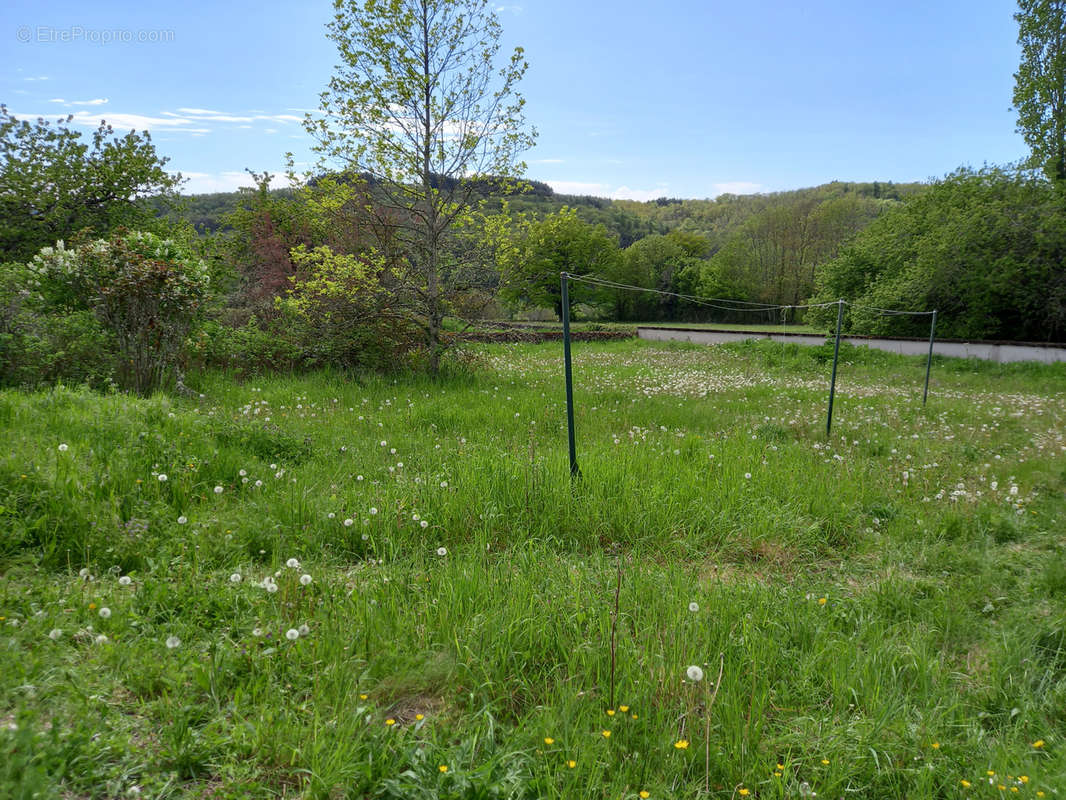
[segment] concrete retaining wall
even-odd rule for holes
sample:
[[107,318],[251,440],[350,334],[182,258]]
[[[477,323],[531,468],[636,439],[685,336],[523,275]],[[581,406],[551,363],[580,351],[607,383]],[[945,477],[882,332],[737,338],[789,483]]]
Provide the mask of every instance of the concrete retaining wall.
[[[1066,345],[993,342],[965,342],[952,340],[934,342],[934,354],[945,356],[982,359],[998,362],[1036,361],[1046,363],[1066,362]],[[688,328],[637,327],[638,338],[655,341],[685,341],[703,344],[713,344],[754,339],[769,339],[780,342],[807,345],[822,345],[826,340],[825,336],[809,334],[749,332]],[[858,336],[842,336],[841,340],[857,346],[865,346],[905,355],[927,355],[929,340],[896,338],[878,338]]]

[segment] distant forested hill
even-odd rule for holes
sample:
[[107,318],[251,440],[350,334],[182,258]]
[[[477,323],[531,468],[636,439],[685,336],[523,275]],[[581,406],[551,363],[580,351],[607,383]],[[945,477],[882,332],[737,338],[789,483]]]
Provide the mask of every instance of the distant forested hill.
[[[594,225],[603,224],[617,239],[622,249],[651,234],[664,234],[677,230],[699,234],[709,241],[711,254],[715,253],[749,220],[774,210],[814,207],[826,201],[848,198],[856,202],[875,201],[878,206],[903,200],[922,191],[927,185],[919,183],[898,184],[891,182],[848,183],[836,181],[811,188],[764,194],[737,195],[725,194],[713,200],[685,200],[665,197],[647,202],[558,194],[543,182],[528,181],[524,193],[505,195],[512,213],[529,213],[541,218],[557,211],[564,206],[575,208],[582,219]],[[199,233],[211,233],[225,229],[225,216],[234,211],[246,196],[239,192],[184,195],[182,209],[171,213],[174,218],[189,221]],[[483,191],[490,207],[500,208],[503,197],[490,180]],[[286,195],[290,190],[280,188],[275,194]]]

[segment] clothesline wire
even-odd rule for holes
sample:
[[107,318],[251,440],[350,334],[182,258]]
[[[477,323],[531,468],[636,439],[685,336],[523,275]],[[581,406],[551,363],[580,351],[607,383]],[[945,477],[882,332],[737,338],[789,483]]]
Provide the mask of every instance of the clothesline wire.
[[[624,284],[593,276],[578,276],[563,272],[568,280],[601,287],[646,292],[664,296],[671,296],[694,304],[719,310],[741,312],[769,312],[778,310],[824,308],[844,304],[856,309],[871,310],[883,315],[906,316],[933,315],[936,311],[908,311],[861,305],[842,300],[822,303],[802,304],[768,304],[722,298],[707,298],[683,294],[645,287],[641,287]],[[717,305],[720,303],[733,303],[738,305]]]

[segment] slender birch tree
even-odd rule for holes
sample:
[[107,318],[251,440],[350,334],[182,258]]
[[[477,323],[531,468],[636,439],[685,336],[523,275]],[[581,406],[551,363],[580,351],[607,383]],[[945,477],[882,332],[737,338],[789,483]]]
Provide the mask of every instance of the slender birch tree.
[[305,125],[315,138],[322,163],[367,180],[373,203],[387,222],[392,284],[416,324],[424,331],[431,372],[437,372],[442,348],[442,322],[449,311],[451,297],[471,287],[477,270],[463,261],[463,248],[453,246],[456,231],[468,225],[489,176],[505,181],[519,177],[526,166],[518,158],[535,140],[535,131],[526,127],[518,84],[527,67],[522,48],[515,48],[508,58],[500,59],[502,27],[488,0],[336,0],[327,36],[337,45],[340,60],[326,90],[320,96],[320,114],[308,116]]

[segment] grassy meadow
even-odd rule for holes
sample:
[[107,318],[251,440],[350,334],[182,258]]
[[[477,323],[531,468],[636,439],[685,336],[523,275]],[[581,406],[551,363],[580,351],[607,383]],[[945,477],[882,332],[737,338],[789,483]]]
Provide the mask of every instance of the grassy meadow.
[[824,435],[829,351],[763,342],[708,347],[634,342],[574,345],[580,479],[569,480],[560,345],[485,345],[454,353],[446,377],[338,375],[235,377],[215,373],[189,381],[201,396],[138,398],[72,389],[0,395],[0,797],[306,798],[1037,798],[1066,793],[1066,368],[935,359],[929,405],[920,404],[924,361],[844,346],[831,437]]

